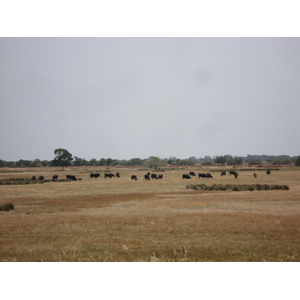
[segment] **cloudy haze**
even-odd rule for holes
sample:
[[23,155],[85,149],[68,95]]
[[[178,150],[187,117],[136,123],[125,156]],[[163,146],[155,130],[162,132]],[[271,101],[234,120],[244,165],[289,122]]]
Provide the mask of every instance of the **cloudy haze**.
[[227,154],[241,156],[249,154],[261,154],[274,155],[285,154],[293,156],[300,154],[299,116],[300,108],[300,38],[0,38],[0,160],[36,159],[53,159],[55,148],[65,148],[75,156],[87,159],[96,158],[130,159],[135,157],[146,158],[150,156],[187,158],[191,156],[201,157]]

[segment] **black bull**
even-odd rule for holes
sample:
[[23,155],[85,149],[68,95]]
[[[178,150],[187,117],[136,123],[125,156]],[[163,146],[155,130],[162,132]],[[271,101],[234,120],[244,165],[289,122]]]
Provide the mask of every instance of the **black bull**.
[[91,173],[90,175],[90,179],[93,178],[98,179],[96,178],[100,177],[100,174],[98,173]]
[[213,176],[209,173],[205,173],[207,174],[203,173],[199,173],[198,176],[200,178],[213,178]]

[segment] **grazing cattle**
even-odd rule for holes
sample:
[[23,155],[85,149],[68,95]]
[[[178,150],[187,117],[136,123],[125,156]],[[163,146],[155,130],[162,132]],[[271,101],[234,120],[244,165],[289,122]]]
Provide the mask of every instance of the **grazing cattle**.
[[267,176],[268,174],[269,176],[271,172],[268,168],[266,171]]
[[33,175],[32,180],[37,180],[36,176],[34,176]]
[[221,174],[221,176],[226,176],[226,171],[222,171]]
[[207,178],[207,174],[203,173],[199,173],[198,176],[198,178]]
[[66,179],[72,180],[76,181],[77,180],[76,176],[72,175],[66,175]]
[[135,175],[131,175],[131,180],[137,180],[137,176]]
[[150,174],[146,173],[148,174],[145,174],[143,180],[150,180]]
[[159,174],[158,177],[158,179],[162,179],[163,178],[163,174]]
[[229,171],[230,176],[233,175],[234,175],[236,179],[238,177],[238,173],[235,171]]
[[257,178],[257,173],[254,172],[253,174],[254,178]]
[[118,171],[116,174],[116,177],[120,178],[120,173]]
[[182,177],[182,179],[191,179],[190,175],[188,174],[183,174]]
[[98,173],[91,173],[90,175],[90,179],[93,178],[98,179],[96,178],[100,177],[100,174]]
[[189,172],[189,175],[192,176],[196,176],[194,172]]
[[104,176],[104,180],[106,178],[110,178],[115,177],[115,175],[111,173],[105,173]]
[[52,180],[57,180],[58,179],[58,175],[53,175]]
[[151,174],[151,179],[153,180],[154,179],[158,179],[157,174],[153,174],[155,173]]
[[44,180],[44,176],[39,176],[38,180]]
[[199,173],[198,176],[200,178],[213,178],[213,176],[209,173],[205,173],[207,174],[203,173]]

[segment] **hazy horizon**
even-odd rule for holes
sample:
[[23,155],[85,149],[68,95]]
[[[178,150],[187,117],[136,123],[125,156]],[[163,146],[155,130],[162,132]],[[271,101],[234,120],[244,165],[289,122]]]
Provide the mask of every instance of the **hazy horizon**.
[[[257,157],[262,157],[264,156],[277,158],[275,157],[289,156],[290,158],[299,157],[300,157],[300,155],[294,155],[282,154],[278,155],[258,154],[253,154],[241,155],[233,156],[229,154],[226,154],[222,155],[214,156],[206,155],[202,157],[199,157],[192,155],[188,157],[178,157],[174,156],[166,157],[158,157],[163,160],[170,159],[177,159],[184,160],[192,158],[199,159],[214,159],[219,156],[225,156],[238,157],[247,158],[248,156],[256,158]],[[81,159],[85,159],[87,161],[91,161],[89,160],[96,159],[98,162],[102,159],[109,159],[121,161],[128,161],[132,159],[137,159],[146,160],[153,156],[146,157],[134,157],[126,159],[122,158],[110,157],[98,157],[100,158],[95,157],[89,158],[87,159],[84,157],[78,157],[78,156],[71,153],[73,158],[73,161],[75,161],[75,157],[77,157]],[[33,161],[37,159],[41,161],[45,160],[46,161],[51,161],[54,159],[55,155],[53,153],[53,157],[50,159],[41,159],[37,157],[33,159],[25,159],[21,158],[16,160],[4,160],[0,158],[0,160],[6,161],[17,162],[20,160]]]
[[299,155],[300,143],[299,135],[300,87],[300,38],[0,38],[0,80],[0,106],[0,159],[10,161],[39,159],[50,160],[54,158],[54,149],[65,148],[75,156],[87,159],[112,158],[116,159],[147,158],[151,156],[166,158],[173,156],[180,158],[228,155],[236,156],[259,155]]

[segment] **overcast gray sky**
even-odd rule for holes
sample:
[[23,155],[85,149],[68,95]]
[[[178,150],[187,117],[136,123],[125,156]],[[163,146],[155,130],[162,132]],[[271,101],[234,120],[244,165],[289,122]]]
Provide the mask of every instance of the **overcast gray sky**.
[[0,38],[0,159],[7,160],[32,159],[53,159],[55,148],[65,148],[75,156],[87,159],[113,158],[117,159],[146,158],[150,156],[187,158],[191,156],[201,157],[227,154],[241,156],[249,154],[263,154],[274,155],[285,154],[294,156],[300,154],[300,80],[300,38]]

